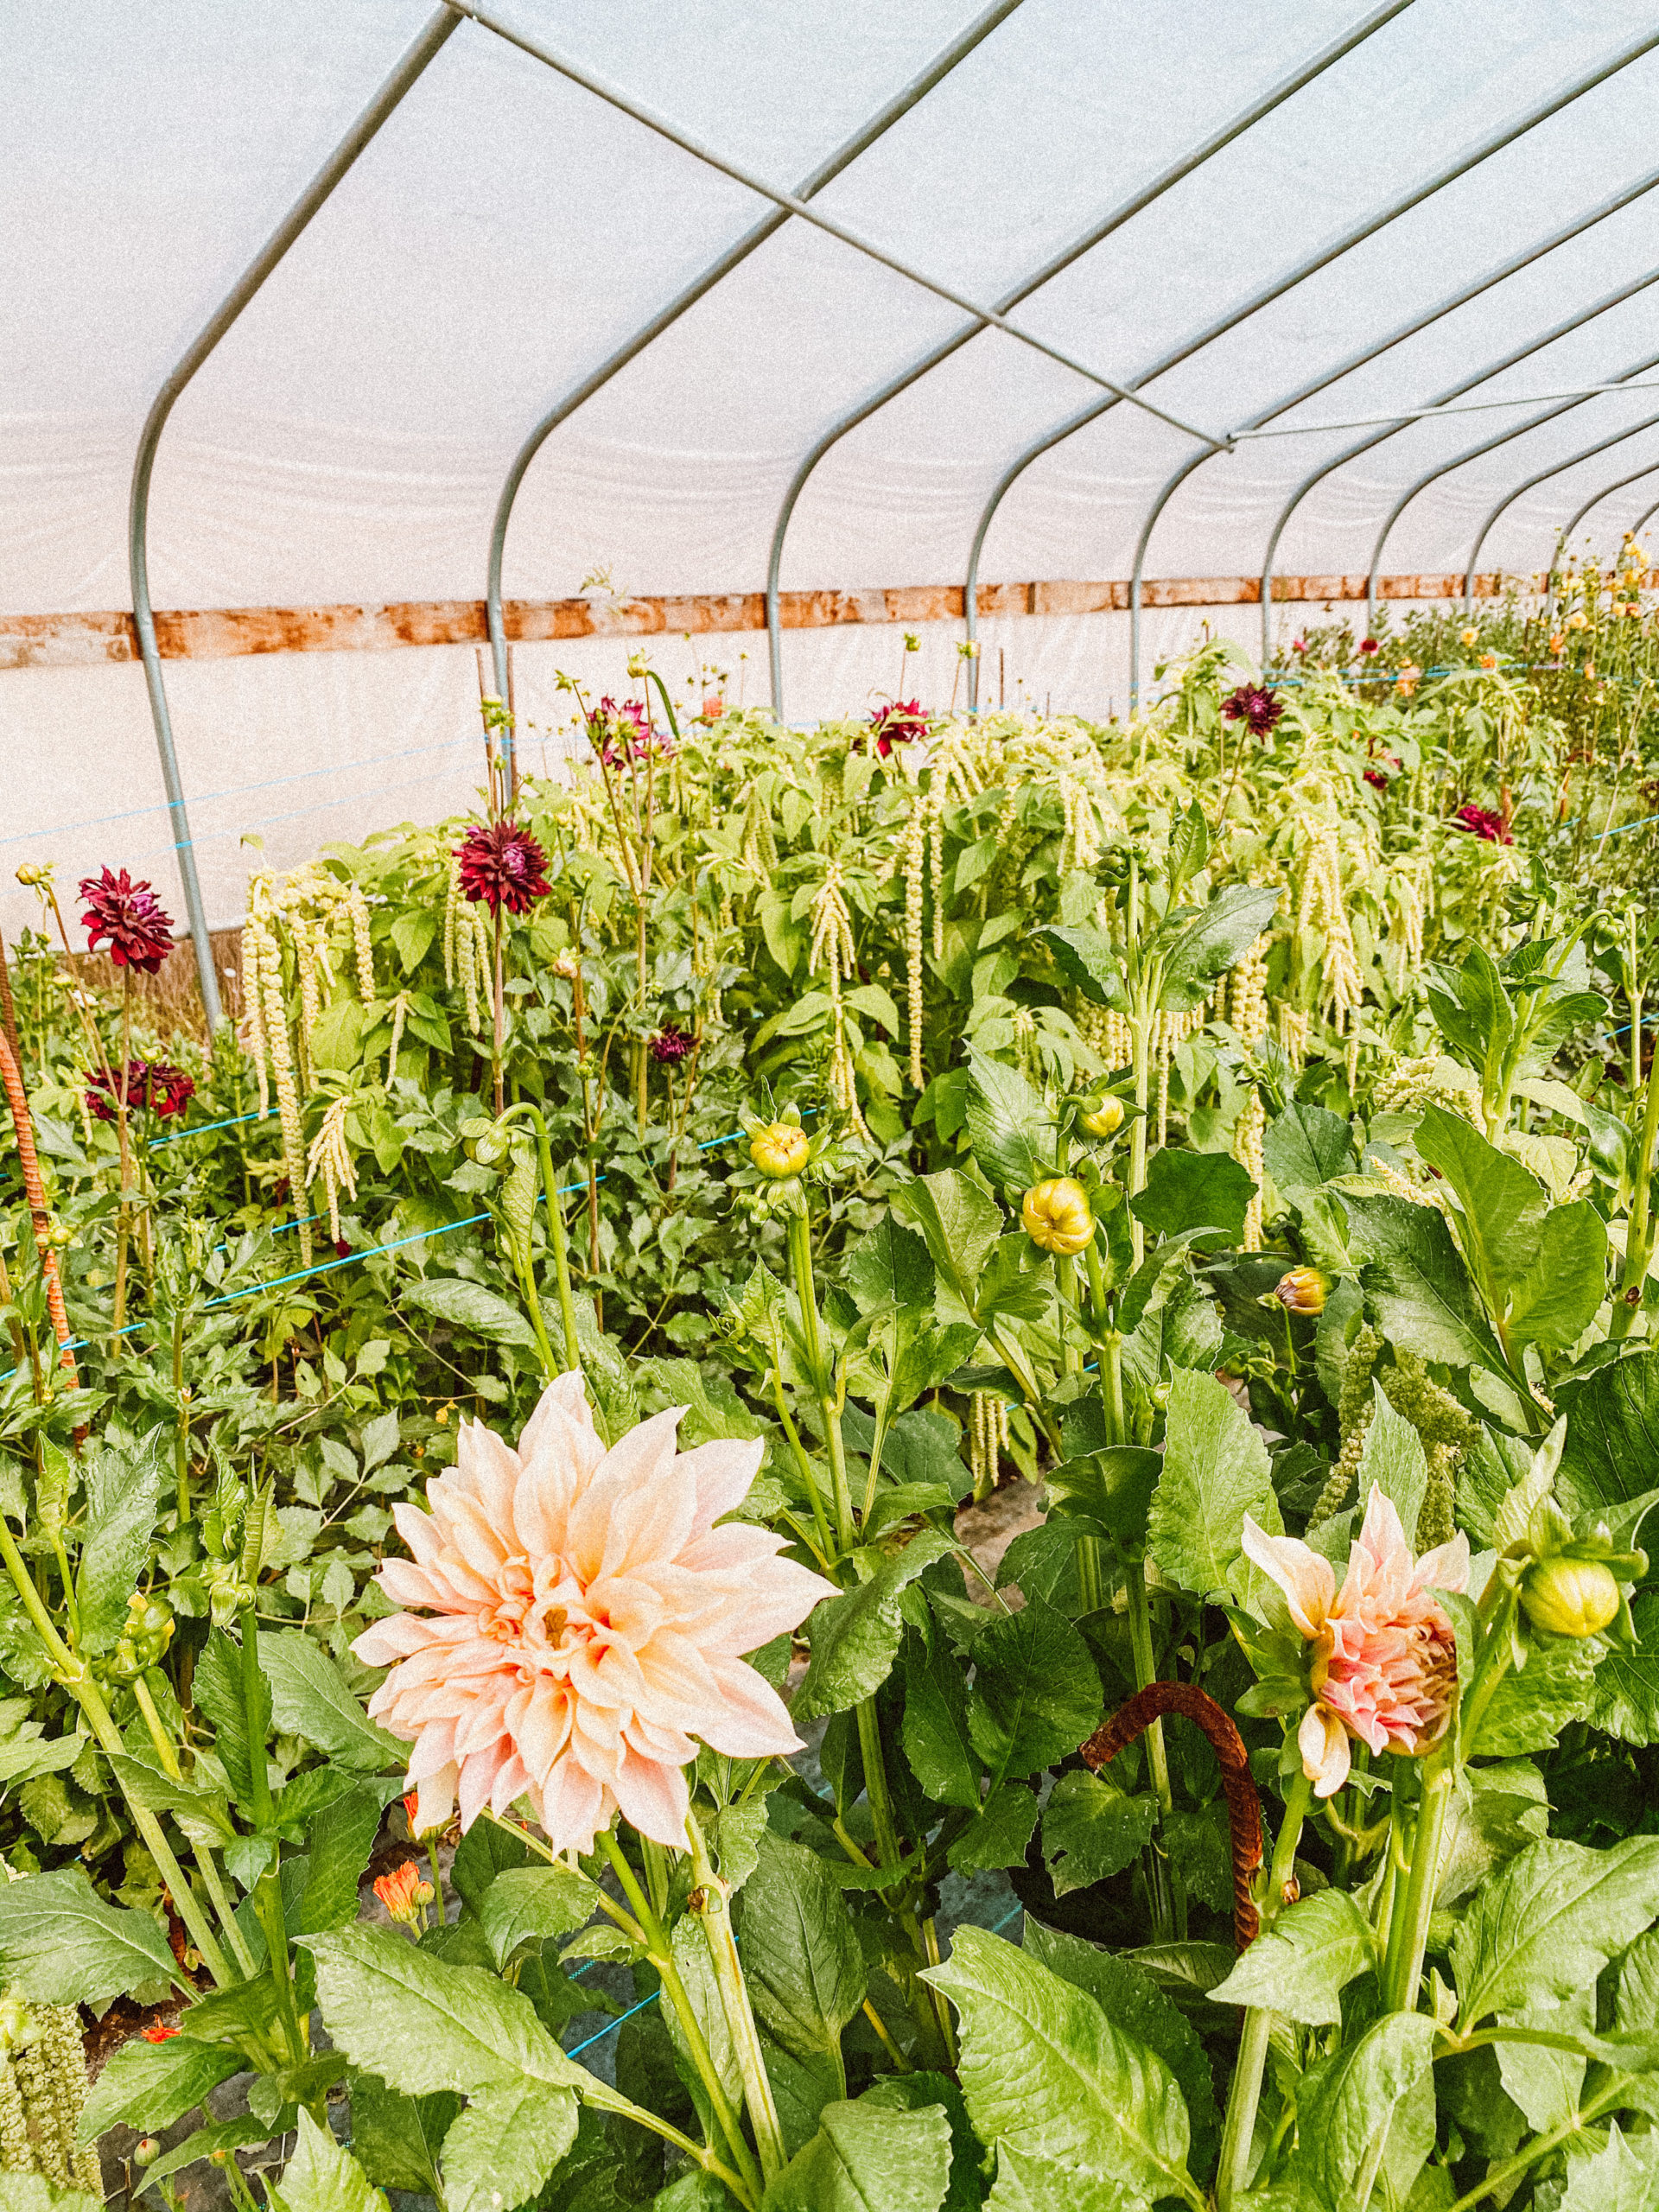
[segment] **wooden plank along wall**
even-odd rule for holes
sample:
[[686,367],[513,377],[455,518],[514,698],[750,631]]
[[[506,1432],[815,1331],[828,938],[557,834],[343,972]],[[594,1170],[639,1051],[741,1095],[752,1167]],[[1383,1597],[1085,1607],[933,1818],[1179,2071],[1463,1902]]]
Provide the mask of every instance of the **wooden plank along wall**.
[[[158,611],[155,619],[160,652],[165,658],[219,658],[296,652],[361,651],[487,642],[484,601]],[[765,595],[751,593],[624,599],[582,598],[504,602],[504,624],[510,640],[532,642],[601,635],[705,634],[764,631]],[[139,658],[131,614],[115,612],[0,616],[0,670],[127,662]],[[963,588],[937,586],[849,591],[797,591],[781,594],[781,626],[804,630],[848,624],[918,624],[963,619]],[[1129,582],[1060,581],[981,585],[976,594],[979,616],[1071,615],[1128,609]],[[1142,585],[1142,607],[1219,607],[1260,603],[1259,577],[1148,579]],[[1357,575],[1275,576],[1274,601],[1312,604],[1364,601],[1367,578]],[[1419,601],[1459,597],[1465,586],[1461,575],[1402,575],[1378,578],[1380,598]],[[1475,578],[1477,595],[1497,596],[1503,579],[1496,571]],[[1534,579],[1510,580],[1535,589]]]

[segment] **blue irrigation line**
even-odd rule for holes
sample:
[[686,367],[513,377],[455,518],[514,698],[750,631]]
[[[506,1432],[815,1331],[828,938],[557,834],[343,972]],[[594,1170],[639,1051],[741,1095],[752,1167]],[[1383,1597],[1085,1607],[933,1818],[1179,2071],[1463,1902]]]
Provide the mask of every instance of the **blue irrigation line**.
[[157,1149],[199,1135],[270,1117],[269,1109],[265,1115],[255,1112],[181,1129],[149,1141],[149,1149]]
[[625,2023],[658,2000],[661,1991],[653,1991],[647,1998],[640,2001],[605,2027],[565,2053],[568,2057],[574,2058],[618,2031]]

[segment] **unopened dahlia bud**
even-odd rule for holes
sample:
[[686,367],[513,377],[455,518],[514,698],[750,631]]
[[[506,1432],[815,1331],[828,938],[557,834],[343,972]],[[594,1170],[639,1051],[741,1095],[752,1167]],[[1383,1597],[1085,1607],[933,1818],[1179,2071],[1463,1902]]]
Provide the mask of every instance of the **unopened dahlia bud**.
[[1309,1267],[1287,1271],[1276,1286],[1274,1295],[1288,1312],[1315,1316],[1323,1312],[1330,1287],[1329,1279],[1319,1270]]
[[1117,1096],[1108,1095],[1081,1115],[1080,1124],[1090,1135],[1103,1140],[1114,1135],[1122,1124],[1124,1115],[1122,1103]]
[[803,1128],[785,1121],[758,1127],[751,1133],[749,1150],[752,1161],[764,1174],[776,1180],[798,1175],[806,1165],[810,1155],[810,1141]]
[[1611,1624],[1620,1608],[1620,1587],[1610,1567],[1603,1560],[1556,1556],[1535,1564],[1527,1573],[1521,1585],[1521,1604],[1533,1627],[1554,1634],[1580,1639],[1598,1633]]
[[1071,1178],[1055,1178],[1042,1182],[1027,1192],[1021,1204],[1021,1219],[1028,1235],[1041,1249],[1064,1255],[1075,1255],[1088,1247],[1094,1232],[1094,1218],[1087,1193],[1081,1184]]

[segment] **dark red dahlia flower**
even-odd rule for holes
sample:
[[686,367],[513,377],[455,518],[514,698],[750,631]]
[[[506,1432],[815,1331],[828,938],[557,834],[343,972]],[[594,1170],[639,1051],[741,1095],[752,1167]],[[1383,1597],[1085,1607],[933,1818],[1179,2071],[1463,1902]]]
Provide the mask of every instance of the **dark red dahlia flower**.
[[149,880],[134,883],[124,868],[118,875],[105,866],[99,876],[83,879],[78,889],[87,907],[80,919],[89,933],[89,950],[97,950],[101,939],[109,939],[109,957],[117,967],[135,967],[154,974],[173,948],[172,918],[163,912]]
[[915,700],[906,702],[895,702],[874,712],[870,719],[879,755],[888,757],[894,744],[909,742],[927,736],[930,721]]
[[1513,843],[1513,837],[1507,823],[1500,814],[1466,803],[1452,817],[1454,826],[1484,841],[1508,845]]
[[1375,768],[1367,768],[1363,772],[1363,779],[1369,785],[1380,791],[1386,792],[1390,780],[1382,772]]
[[468,901],[486,903],[493,916],[505,907],[510,914],[521,915],[528,912],[533,902],[548,894],[551,887],[545,878],[545,855],[538,842],[529,832],[510,819],[493,823],[469,827],[454,852],[460,862],[462,893]]
[[1363,657],[1376,654],[1379,650],[1379,643],[1375,638],[1368,637],[1360,642],[1358,651]]
[[[149,1109],[164,1119],[181,1111],[196,1092],[194,1080],[185,1071],[165,1061],[149,1062],[136,1058],[128,1064],[124,1100],[130,1110]],[[106,1076],[101,1070],[90,1076],[86,1097],[89,1110],[101,1121],[114,1121],[122,1090],[122,1074],[117,1069]]]
[[1269,687],[1247,684],[1239,686],[1221,702],[1220,713],[1224,719],[1234,721],[1243,720],[1253,734],[1262,737],[1271,732],[1285,711],[1282,702]]
[[671,1021],[649,1040],[649,1052],[653,1061],[659,1065],[674,1065],[687,1057],[692,1052],[696,1040],[692,1035]]

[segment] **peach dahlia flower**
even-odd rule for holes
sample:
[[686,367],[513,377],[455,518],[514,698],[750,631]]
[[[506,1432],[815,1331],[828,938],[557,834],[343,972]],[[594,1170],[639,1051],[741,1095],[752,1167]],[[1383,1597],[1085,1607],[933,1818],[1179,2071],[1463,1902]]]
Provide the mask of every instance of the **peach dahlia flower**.
[[689,1802],[684,1770],[700,1740],[725,1755],[760,1757],[800,1748],[783,1701],[741,1656],[798,1624],[833,1585],[779,1554],[785,1541],[754,1526],[717,1522],[746,1497],[761,1461],[760,1442],[716,1441],[677,1454],[677,1408],[643,1421],[607,1451],[595,1431],[578,1372],[550,1385],[513,1449],[480,1422],[461,1426],[455,1465],[428,1484],[429,1513],[405,1501],[393,1510],[411,1558],[382,1564],[380,1587],[405,1611],[373,1624],[353,1647],[368,1664],[390,1666],[368,1708],[391,1732],[414,1745],[408,1772],[420,1799],[411,1828],[423,1834],[448,1822],[458,1796],[463,1828],[487,1805],[499,1814],[525,1796],[556,1848],[587,1851],[618,1809],[638,1831],[670,1847],[683,1847]]
[[1460,1593],[1467,1582],[1470,1551],[1464,1534],[1414,1561],[1395,1505],[1373,1484],[1363,1522],[1339,1591],[1332,1563],[1299,1540],[1267,1534],[1247,1515],[1243,1535],[1243,1551],[1283,1591],[1294,1626],[1309,1645],[1313,1700],[1298,1730],[1304,1770],[1319,1797],[1329,1797],[1344,1784],[1351,1767],[1350,1738],[1358,1738],[1373,1751],[1416,1755],[1433,1747],[1446,1732],[1458,1680],[1452,1624],[1430,1592],[1437,1587]]

